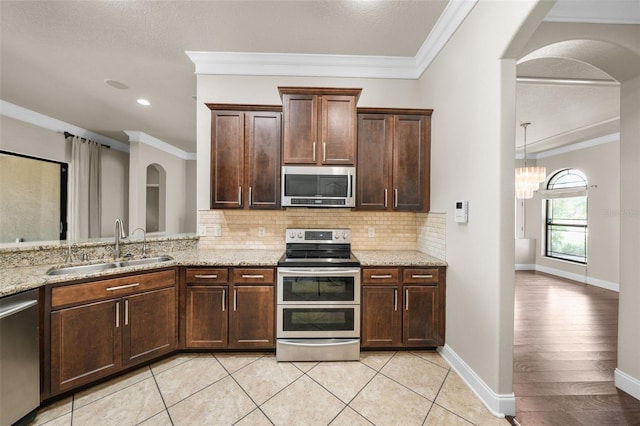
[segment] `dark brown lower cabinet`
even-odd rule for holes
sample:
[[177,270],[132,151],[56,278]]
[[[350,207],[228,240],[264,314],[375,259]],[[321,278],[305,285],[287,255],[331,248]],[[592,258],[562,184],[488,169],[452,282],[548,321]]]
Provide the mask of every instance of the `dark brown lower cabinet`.
[[274,268],[188,268],[186,273],[185,344],[186,348],[217,349],[275,349],[275,301]]
[[143,363],[164,354],[174,351],[177,347],[177,328],[176,271],[172,269],[163,271],[55,287],[44,291],[50,307],[49,321],[49,342],[45,341],[45,349],[48,353],[49,389],[44,389],[44,395],[53,396],[118,372],[125,368]]
[[422,268],[403,267],[399,268],[362,268],[362,317],[361,344],[363,348],[429,347],[444,345],[444,318],[445,274],[444,268]]

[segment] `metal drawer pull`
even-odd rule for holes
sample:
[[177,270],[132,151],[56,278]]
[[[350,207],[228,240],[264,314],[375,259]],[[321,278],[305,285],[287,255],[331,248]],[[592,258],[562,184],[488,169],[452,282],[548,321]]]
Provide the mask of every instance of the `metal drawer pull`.
[[326,144],[327,143],[323,142],[323,161],[326,161]]
[[386,208],[388,203],[387,202],[388,195],[388,191],[386,187],[384,190],[384,207]]
[[249,190],[249,198],[248,202],[249,206],[252,206],[252,188],[250,185]]
[[372,277],[370,278],[375,279],[383,279],[392,278],[393,276],[394,275],[390,274],[374,275],[376,274],[370,276]]
[[243,273],[242,278],[253,279],[263,279],[265,275],[261,274],[252,275],[248,274],[244,274]]
[[194,277],[197,279],[217,279],[218,277],[218,275],[216,274],[213,274],[209,275],[195,275]]
[[315,162],[316,160],[316,144],[315,140],[312,144],[312,161]]
[[115,307],[115,327],[118,328],[119,326],[119,302],[116,302]]
[[241,207],[242,205],[242,188],[240,185],[238,188],[238,203]]
[[136,287],[140,285],[139,283],[134,283],[133,284],[123,285],[121,286],[109,287],[105,290],[107,291],[112,291],[129,288]]
[[234,311],[237,311],[237,289],[234,289]]
[[425,278],[433,278],[433,276],[432,274],[424,275],[414,274],[413,273],[412,278],[416,279]]
[[408,311],[409,309],[409,290],[407,289],[405,289],[405,310]]
[[224,312],[226,309],[226,289],[223,289],[222,298],[222,311]]
[[394,311],[395,311],[399,310],[397,309],[398,305],[397,306],[398,296],[398,290],[396,287],[394,290]]
[[394,190],[394,208],[397,208],[398,206],[398,192],[397,188],[395,189]]
[[128,300],[125,300],[125,326],[128,325],[129,319],[129,304]]

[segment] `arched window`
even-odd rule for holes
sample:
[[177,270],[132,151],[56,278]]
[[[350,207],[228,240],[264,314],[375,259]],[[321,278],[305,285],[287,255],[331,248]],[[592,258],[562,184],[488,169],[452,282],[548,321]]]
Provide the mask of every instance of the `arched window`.
[[546,203],[546,229],[545,256],[560,259],[583,264],[587,264],[587,179],[581,171],[576,169],[565,169],[557,172],[549,179],[545,193]]

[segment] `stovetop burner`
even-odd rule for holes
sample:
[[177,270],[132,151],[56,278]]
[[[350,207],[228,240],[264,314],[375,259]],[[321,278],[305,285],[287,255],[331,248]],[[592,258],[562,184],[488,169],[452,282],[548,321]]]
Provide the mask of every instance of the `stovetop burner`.
[[316,229],[287,229],[286,234],[286,251],[278,263],[278,266],[315,267],[360,266],[360,262],[351,252],[351,231],[348,229],[326,230]]

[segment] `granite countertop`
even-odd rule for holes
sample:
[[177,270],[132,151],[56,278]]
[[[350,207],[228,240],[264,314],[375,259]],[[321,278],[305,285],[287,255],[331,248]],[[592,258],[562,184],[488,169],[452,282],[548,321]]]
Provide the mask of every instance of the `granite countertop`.
[[[62,266],[54,264],[0,269],[0,297],[6,296],[50,284],[69,282],[89,278],[106,278],[117,274],[149,271],[167,267],[182,266],[227,266],[231,267],[244,266],[254,266],[275,267],[282,254],[282,250],[211,250],[191,249],[193,250],[175,251],[168,253],[174,260],[164,262],[144,265],[116,268],[84,274],[63,275],[51,276],[45,274],[49,269]],[[360,260],[362,266],[447,266],[446,262],[417,251],[408,250],[404,251],[392,250],[353,250],[354,255]],[[154,256],[164,255],[161,253],[154,253]],[[87,264],[99,263],[94,261]]]
[[[50,284],[68,282],[88,278],[106,278],[110,276],[123,273],[142,272],[166,267],[185,266],[264,266],[275,267],[282,254],[282,250],[195,250],[176,251],[168,253],[174,260],[164,262],[144,265],[116,268],[84,274],[62,275],[54,276],[46,275],[47,270],[65,265],[46,265],[0,269],[0,297],[6,296]],[[153,257],[161,255],[154,253]],[[100,263],[95,261],[86,263]]]
[[447,266],[447,262],[414,250],[354,250],[353,253],[360,261],[362,267],[371,266]]

